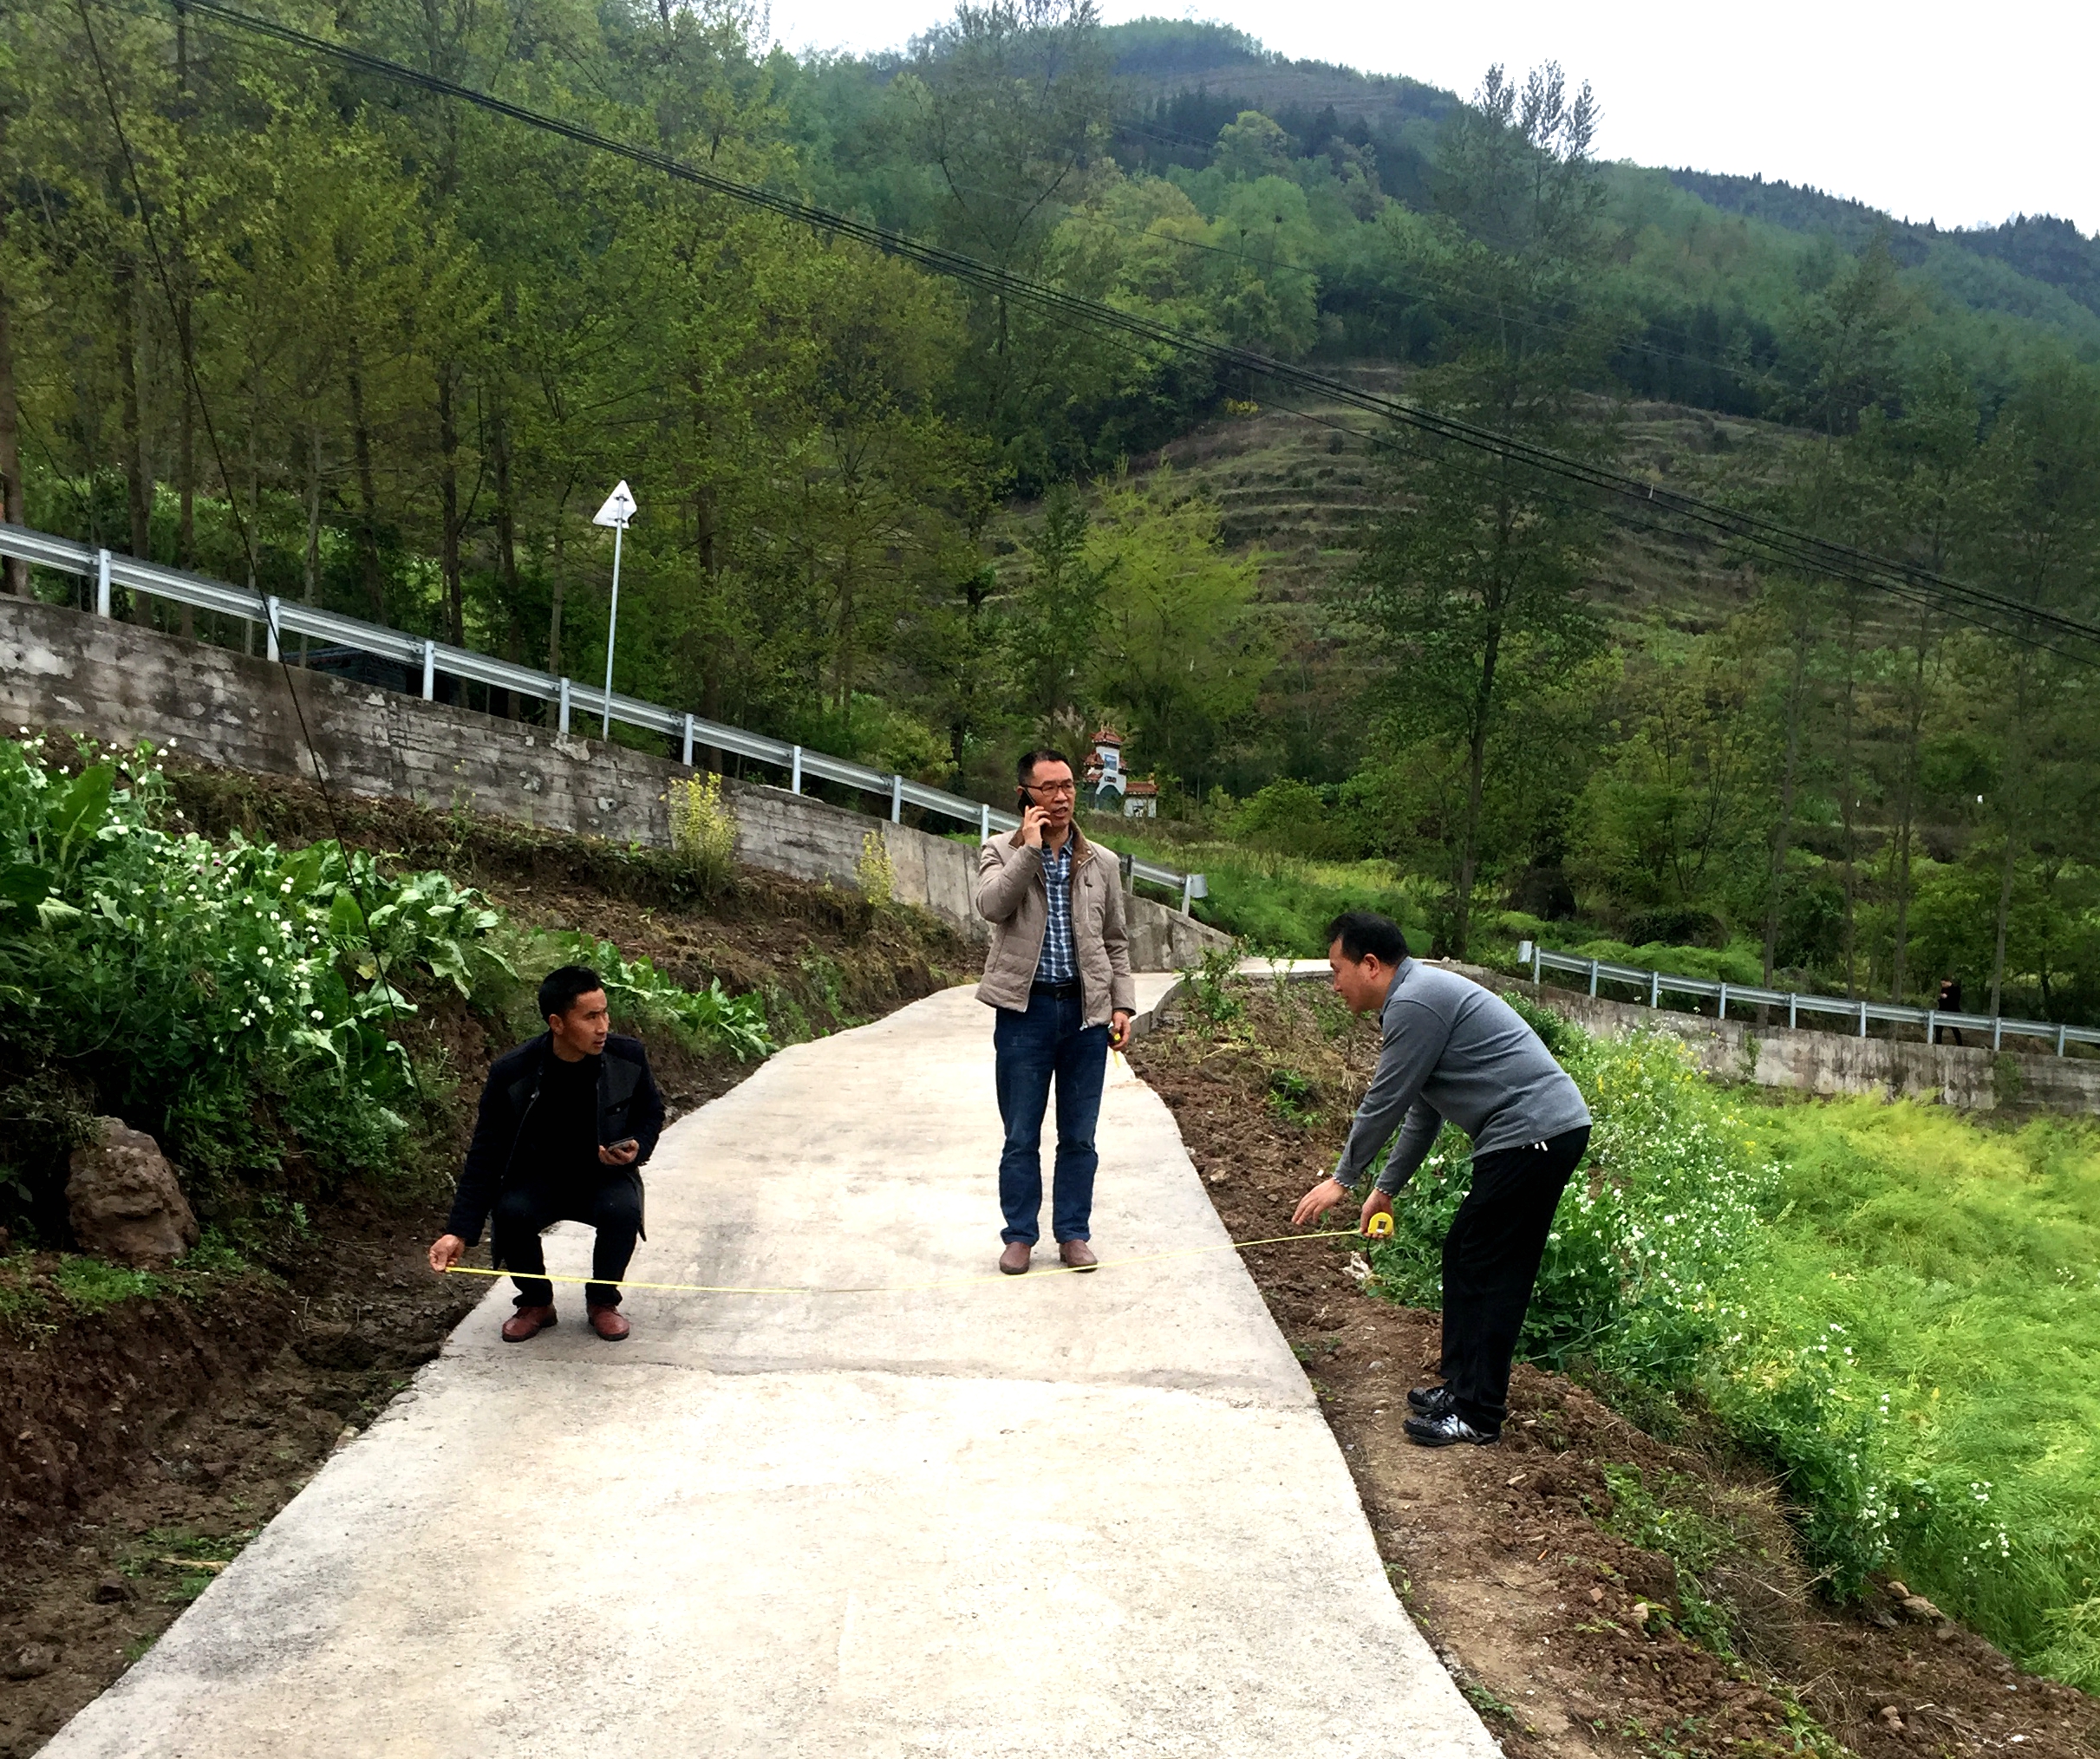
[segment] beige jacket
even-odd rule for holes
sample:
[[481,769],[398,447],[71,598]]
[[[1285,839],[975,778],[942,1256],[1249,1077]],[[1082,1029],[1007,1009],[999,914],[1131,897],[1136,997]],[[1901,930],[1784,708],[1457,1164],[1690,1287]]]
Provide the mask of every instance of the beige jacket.
[[[1047,928],[1047,907],[1041,857],[1014,831],[984,843],[979,855],[975,905],[992,927],[992,937],[977,997],[991,1007],[1026,1011]],[[1115,861],[1088,842],[1075,826],[1071,832],[1075,845],[1070,884],[1073,935],[1086,1026],[1106,1024],[1114,1010],[1135,1011],[1135,993],[1129,960],[1120,876]]]

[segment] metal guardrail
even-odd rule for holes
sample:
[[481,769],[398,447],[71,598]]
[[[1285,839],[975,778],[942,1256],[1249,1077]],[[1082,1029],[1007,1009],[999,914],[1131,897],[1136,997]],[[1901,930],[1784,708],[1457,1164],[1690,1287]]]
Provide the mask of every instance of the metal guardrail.
[[[611,719],[682,741],[682,762],[691,768],[695,747],[727,752],[786,772],[790,791],[799,793],[805,776],[836,783],[888,798],[891,822],[899,822],[906,804],[975,825],[981,839],[1020,825],[1016,816],[913,780],[796,745],[667,708],[599,687],[273,596],[259,594],[202,576],[150,564],[108,551],[0,522],[0,554],[94,581],[96,614],[110,616],[113,590],[119,587],[259,624],[264,629],[268,658],[277,660],[284,636],[302,636],[375,655],[420,670],[423,700],[434,700],[440,675],[475,682],[556,704],[558,733],[567,734],[575,711]],[[1208,896],[1205,879],[1123,855],[1118,861],[1128,877],[1179,892],[1181,911],[1188,915],[1193,899]]]
[[1519,961],[1531,965],[1534,982],[1542,983],[1543,972],[1552,970],[1587,976],[1588,994],[1596,996],[1600,981],[1635,984],[1647,990],[1647,1006],[1659,1007],[1665,994],[1716,999],[1718,1017],[1726,1019],[1731,1003],[1786,1008],[1788,1026],[1797,1026],[1803,1014],[1839,1017],[1856,1025],[1858,1036],[1864,1038],[1872,1021],[1922,1026],[1927,1045],[1949,1028],[1990,1033],[1992,1049],[1999,1049],[2006,1036],[2045,1040],[2062,1057],[2070,1043],[2100,1045],[2100,1029],[1781,991],[1715,980],[1705,980],[1548,951],[1530,941],[1519,945]]

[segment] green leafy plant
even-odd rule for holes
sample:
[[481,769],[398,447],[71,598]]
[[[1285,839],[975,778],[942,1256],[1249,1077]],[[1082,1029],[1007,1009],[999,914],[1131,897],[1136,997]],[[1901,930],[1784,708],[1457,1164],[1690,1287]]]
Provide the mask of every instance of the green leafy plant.
[[580,962],[599,972],[616,1010],[644,1023],[653,1022],[674,1027],[698,1045],[727,1052],[739,1061],[762,1059],[778,1048],[768,1024],[763,998],[755,993],[732,997],[714,978],[704,990],[692,991],[680,987],[646,958],[627,959],[612,942],[574,934],[548,934],[536,937],[532,965],[550,969],[559,964]]
[[1189,986],[1190,1004],[1195,1014],[1215,1029],[1245,1016],[1244,982],[1237,972],[1242,951],[1237,945],[1204,949],[1198,964],[1182,974]]
[[322,843],[292,853],[236,835],[219,845],[193,832],[167,830],[165,780],[149,747],[90,764],[73,778],[50,766],[31,742],[0,741],[0,861],[16,878],[10,897],[29,896],[20,872],[35,868],[45,890],[31,910],[15,905],[0,928],[0,961],[19,989],[0,1026],[16,1059],[98,1070],[101,1104],[151,1130],[179,1161],[205,1169],[270,1151],[254,1143],[257,1098],[297,1096],[310,1146],[363,1138],[369,1161],[373,1124],[390,1140],[405,1129],[389,1103],[410,1087],[406,1056],[388,1028],[416,1010],[401,981],[441,981],[468,993],[498,915],[482,897],[434,873],[389,877],[371,857]]
[[737,828],[734,815],[723,796],[721,778],[709,772],[673,780],[668,794],[673,848],[688,861],[705,893],[717,896],[732,889],[735,874],[734,855]]
[[1288,1124],[1304,1124],[1317,1117],[1318,1088],[1309,1078],[1285,1065],[1271,1070],[1268,1083],[1267,1102],[1272,1112]]
[[[273,1176],[290,1145],[324,1179],[356,1169],[385,1174],[401,1167],[423,1100],[398,1028],[419,1012],[414,997],[440,987],[478,1002],[519,987],[519,959],[537,957],[533,939],[510,928],[486,897],[436,871],[394,873],[382,859],[325,841],[292,850],[236,834],[219,843],[179,826],[153,750],[84,754],[81,773],[69,776],[29,739],[0,741],[0,1061],[21,1078],[0,1085],[0,1118],[11,1119],[0,1194],[16,1216],[62,1215],[65,1156],[97,1111],[114,1111],[156,1137],[192,1184],[218,1190],[225,1181]],[[551,938],[546,968],[581,948],[630,1011],[746,1060],[774,1047],[757,999],[730,996],[718,983],[688,993],[650,964],[575,936]],[[94,1091],[75,1093],[67,1071],[86,1072]]]
[[879,909],[889,904],[894,897],[896,881],[895,869],[885,837],[882,830],[873,829],[863,835],[861,852],[855,863],[855,881],[871,905]]
[[1734,1538],[1725,1527],[1673,1498],[1680,1484],[1666,1474],[1659,1487],[1650,1487],[1637,1466],[1607,1465],[1603,1474],[1613,1507],[1602,1524],[1634,1544],[1669,1559],[1674,1573],[1674,1621],[1692,1641],[1718,1654],[1727,1657],[1735,1652],[1727,1606],[1708,1596],[1705,1579],[1734,1547]]
[[61,1261],[54,1278],[67,1303],[81,1313],[98,1313],[127,1300],[150,1298],[166,1287],[166,1280],[149,1272],[117,1266],[95,1257],[68,1255]]

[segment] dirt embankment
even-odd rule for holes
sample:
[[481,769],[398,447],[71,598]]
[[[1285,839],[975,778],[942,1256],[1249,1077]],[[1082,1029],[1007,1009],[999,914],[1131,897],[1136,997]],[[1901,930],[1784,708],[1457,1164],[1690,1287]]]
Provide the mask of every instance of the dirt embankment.
[[[1816,1593],[1772,1486],[1751,1462],[1692,1431],[1665,1442],[1569,1378],[1520,1366],[1512,1384],[1512,1419],[1495,1447],[1425,1450],[1404,1438],[1406,1388],[1435,1378],[1438,1316],[1365,1294],[1366,1265],[1340,1241],[1252,1248],[1244,1256],[1279,1325],[1306,1366],[1352,1471],[1396,1590],[1507,1751],[1523,1759],[1709,1759],[1799,1752],[1867,1756],[2021,1754],[2090,1759],[2100,1747],[2100,1703],[2076,1691],[2019,1673],[2004,1654],[1883,1583],[1858,1606],[1834,1606]],[[1331,1038],[1308,1001],[1254,994],[1242,1017],[1222,1030],[1184,1013],[1134,1048],[1132,1062],[1170,1105],[1223,1222],[1236,1239],[1286,1232],[1293,1203],[1331,1164],[1375,1054],[1376,1037],[1360,1023]]]
[[[56,1253],[0,1254],[0,1759],[29,1755],[137,1658],[346,1437],[371,1420],[487,1290],[482,1279],[434,1279],[422,1258],[444,1215],[444,1172],[462,1150],[481,1078],[511,1032],[443,994],[427,1000],[408,1032],[422,1066],[453,1077],[426,1178],[399,1188],[299,1192],[297,1167],[268,1218],[249,1228],[248,1271],[163,1278],[151,1293],[101,1301]],[[762,988],[778,998],[775,1027],[822,1033],[871,1018],[970,974],[978,957],[970,944],[919,912],[871,909],[858,896],[747,871],[729,896],[704,896],[675,858],[488,822],[349,801],[340,805],[346,839],[480,887],[524,924],[589,932],[696,987],[717,977],[734,993]],[[298,785],[187,769],[176,775],[177,799],[192,823],[298,844],[332,833],[316,792]],[[654,1036],[649,1048],[675,1116],[727,1090],[751,1068]]]

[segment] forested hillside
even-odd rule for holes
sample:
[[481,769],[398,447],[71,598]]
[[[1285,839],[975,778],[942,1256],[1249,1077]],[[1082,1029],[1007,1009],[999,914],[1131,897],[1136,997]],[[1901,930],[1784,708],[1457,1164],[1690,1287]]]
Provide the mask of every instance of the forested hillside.
[[[1196,335],[1323,368],[1544,452],[1460,447],[953,279],[387,76],[187,12],[92,3],[10,11],[0,78],[0,461],[11,517],[587,677],[601,668],[610,543],[588,516],[618,477],[642,503],[624,556],[619,687],[1001,800],[1013,752],[1114,720],[1162,788],[1166,833],[1347,863],[1457,953],[1515,930],[1643,946],[1859,994],[1919,999],[1956,974],[1974,1007],[2100,1020],[2091,624],[2100,609],[2100,336],[2092,241],[2046,218],[1947,235],[1757,179],[1602,164],[1581,70],[1486,71],[1475,94],[1277,58],[1218,26],[1098,24],[1085,0],[968,6],[892,56],[793,58],[734,9],[521,0],[505,8],[254,0],[278,21]],[[1542,457],[1681,490],[1923,571],[1902,594],[1773,564],[1576,482]],[[232,640],[145,601],[129,614]],[[63,597],[76,583],[16,576],[7,584]]]

